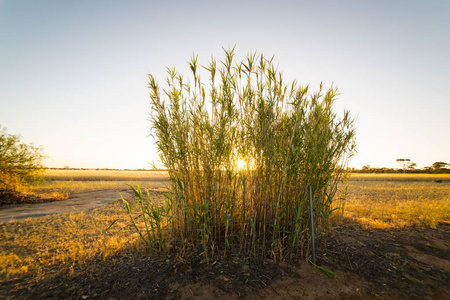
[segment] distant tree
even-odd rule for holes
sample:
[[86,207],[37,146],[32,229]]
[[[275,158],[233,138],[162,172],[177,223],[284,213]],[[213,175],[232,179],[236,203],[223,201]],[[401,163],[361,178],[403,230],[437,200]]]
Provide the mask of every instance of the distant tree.
[[407,163],[407,167],[406,165],[407,170],[413,171],[417,165],[417,164],[413,162],[411,162]]
[[370,169],[370,165],[366,165],[362,167],[362,171],[365,172],[370,172],[371,168]]
[[0,190],[16,190],[21,187],[35,182],[41,179],[44,169],[41,162],[44,157],[40,148],[35,147],[31,144],[22,143],[20,135],[11,135],[7,133],[5,128],[0,125]]
[[403,170],[403,173],[405,173],[406,168],[407,170],[408,164],[409,164],[411,160],[409,159],[397,159],[396,161],[400,164]]
[[436,162],[432,164],[431,168],[434,172],[439,173],[444,172],[448,170],[446,167],[446,166],[450,166],[450,164],[443,162]]

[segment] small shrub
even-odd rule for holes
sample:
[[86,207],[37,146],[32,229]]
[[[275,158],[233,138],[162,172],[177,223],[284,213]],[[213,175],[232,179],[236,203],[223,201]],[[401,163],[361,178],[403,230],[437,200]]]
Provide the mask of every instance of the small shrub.
[[43,156],[40,149],[30,144],[22,143],[19,135],[11,135],[6,132],[6,129],[0,126],[0,190],[17,190],[26,185],[34,183],[41,180],[43,175],[44,169],[41,163]]
[[285,85],[281,74],[275,67],[272,60],[256,53],[248,55],[243,61],[234,62],[234,49],[225,51],[225,59],[218,64],[214,58],[205,69],[209,78],[207,85],[200,80],[201,67],[195,55],[188,64],[192,72],[192,81],[188,81],[173,69],[168,69],[167,87],[161,90],[154,77],[149,74],[149,85],[152,108],[151,119],[153,131],[161,161],[168,170],[172,184],[169,235],[170,239],[190,247],[206,256],[233,251],[255,256],[270,256],[275,259],[284,259],[308,255],[309,236],[308,199],[308,185],[312,186],[314,193],[314,211],[317,230],[326,229],[334,200],[345,201],[345,197],[337,197],[338,183],[347,179],[346,173],[348,160],[355,152],[353,119],[346,110],[340,119],[333,111],[333,104],[337,95],[337,88],[331,87],[324,94],[322,84],[317,92],[310,93],[308,86],[302,88],[295,83]]

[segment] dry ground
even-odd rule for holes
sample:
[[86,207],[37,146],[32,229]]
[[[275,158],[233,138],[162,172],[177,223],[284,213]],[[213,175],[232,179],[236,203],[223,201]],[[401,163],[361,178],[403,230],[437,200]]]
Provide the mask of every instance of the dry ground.
[[16,279],[3,278],[0,287],[0,294],[7,299],[195,299],[340,299],[449,299],[450,265],[449,245],[450,237],[450,227],[444,223],[434,228],[412,228],[400,230],[364,230],[358,224],[350,224],[336,228],[326,236],[322,236],[318,252],[318,264],[326,267],[337,274],[337,278],[331,279],[315,267],[302,261],[290,265],[271,261],[257,261],[245,259],[236,254],[225,260],[220,258],[207,262],[194,255],[187,259],[178,259],[174,256],[152,257],[145,253],[125,252],[112,256],[106,260],[100,257],[95,258],[68,271],[63,265],[50,267],[43,275],[35,277],[29,275]]
[[[349,188],[354,190],[349,197],[353,202],[348,204],[349,214],[339,221],[329,233],[318,237],[317,263],[339,275],[333,279],[317,268],[303,261],[293,262],[289,264],[270,261],[257,261],[245,258],[236,253],[225,259],[218,257],[207,262],[194,253],[181,258],[172,253],[160,258],[144,252],[133,232],[123,223],[119,224],[120,230],[104,233],[104,229],[119,213],[120,205],[116,203],[86,212],[47,217],[0,225],[0,298],[15,299],[238,299],[450,299],[450,231],[448,211],[450,191],[450,181],[435,182],[435,178],[422,179],[416,187],[403,177],[395,185],[392,180],[365,179],[369,182],[361,183],[357,179]],[[445,216],[414,222],[414,213],[419,213],[429,208],[425,205],[427,201],[436,201],[429,207],[440,206],[434,211]],[[379,215],[368,215],[357,199],[384,212]],[[419,203],[425,203],[419,210],[407,209],[407,213],[400,214],[404,201],[417,207]],[[426,198],[431,191],[434,198]],[[62,249],[60,245],[67,245],[67,249]],[[392,213],[391,206],[397,214]]]
[[84,211],[99,207],[102,207],[109,203],[121,200],[121,196],[128,198],[132,196],[130,189],[121,189],[120,191],[114,190],[104,190],[75,193],[66,199],[50,202],[51,199],[44,199],[45,201],[38,202],[30,201],[25,201],[30,199],[34,201],[33,197],[18,198],[14,205],[0,205],[0,224],[24,219],[34,217],[42,217],[48,215],[69,213],[79,211]]

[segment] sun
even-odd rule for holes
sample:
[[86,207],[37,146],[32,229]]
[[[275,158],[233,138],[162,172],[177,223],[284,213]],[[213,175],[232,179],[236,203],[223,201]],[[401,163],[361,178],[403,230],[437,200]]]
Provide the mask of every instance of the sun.
[[243,159],[238,159],[236,163],[237,163],[237,169],[240,170],[241,170],[245,168],[247,164],[246,163]]

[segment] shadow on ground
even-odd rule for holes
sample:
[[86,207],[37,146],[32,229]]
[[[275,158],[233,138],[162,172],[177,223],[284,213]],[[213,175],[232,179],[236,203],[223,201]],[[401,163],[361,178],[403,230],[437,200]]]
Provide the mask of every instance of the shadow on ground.
[[48,271],[43,279],[30,277],[19,280],[3,280],[0,285],[0,292],[5,298],[38,299],[46,298],[53,299],[221,299],[407,299],[450,299],[449,285],[450,280],[449,265],[449,243],[450,237],[448,224],[441,224],[436,228],[411,228],[399,230],[365,230],[356,224],[349,224],[348,226],[338,227],[318,241],[318,264],[324,266],[338,274],[337,278],[331,279],[315,267],[302,261],[292,265],[283,263],[277,264],[268,260],[249,260],[236,255],[224,260],[220,258],[207,262],[197,255],[183,260],[170,256],[156,258],[144,253],[136,253],[112,257],[105,261],[98,259],[78,266],[72,271],[65,270],[62,266],[57,269]]

